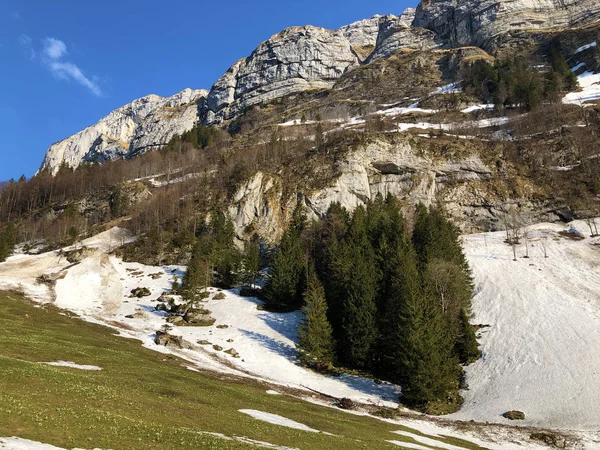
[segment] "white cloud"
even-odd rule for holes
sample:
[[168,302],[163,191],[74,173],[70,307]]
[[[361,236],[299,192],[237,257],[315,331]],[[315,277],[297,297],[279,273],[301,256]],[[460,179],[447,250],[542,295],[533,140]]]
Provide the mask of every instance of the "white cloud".
[[43,40],[44,47],[43,52],[43,62],[53,75],[58,79],[69,81],[74,81],[85,87],[96,96],[101,96],[102,92],[98,84],[92,79],[88,78],[78,66],[72,62],[63,60],[68,53],[66,44],[62,41],[56,38],[48,37]]
[[36,56],[36,52],[33,47],[32,44],[32,38],[29,36],[25,34],[21,34],[19,37],[19,42],[21,45],[27,52],[29,59],[33,60]]
[[68,62],[52,61],[49,65],[50,69],[54,75],[58,78],[66,80],[74,80],[91,91],[95,96],[101,96],[102,94],[101,90],[95,81],[88,79],[79,68],[79,67],[72,63]]
[[66,45],[63,41],[53,38],[45,38],[44,41],[44,53],[48,58],[53,59],[59,59],[68,53]]

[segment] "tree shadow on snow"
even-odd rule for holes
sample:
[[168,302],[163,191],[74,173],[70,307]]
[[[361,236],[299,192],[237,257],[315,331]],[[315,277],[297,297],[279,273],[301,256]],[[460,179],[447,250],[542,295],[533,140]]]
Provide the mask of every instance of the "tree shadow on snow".
[[163,311],[156,310],[154,306],[148,305],[143,305],[138,304],[136,306],[145,312],[148,313],[155,315],[162,318],[167,317],[169,317],[167,313]]
[[279,355],[284,357],[290,361],[296,362],[297,358],[296,357],[297,353],[295,348],[292,346],[283,342],[281,342],[271,337],[252,331],[241,329],[239,330],[245,335],[261,344],[265,348]]
[[298,332],[298,324],[301,319],[300,312],[284,313],[270,313],[266,312],[258,315],[259,318],[270,328],[282,336],[296,343],[299,343]]

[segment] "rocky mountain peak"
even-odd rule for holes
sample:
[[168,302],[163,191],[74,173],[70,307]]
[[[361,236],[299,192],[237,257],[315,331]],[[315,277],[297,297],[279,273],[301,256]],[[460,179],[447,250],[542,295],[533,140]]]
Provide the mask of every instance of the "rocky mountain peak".
[[[180,134],[191,129],[196,123],[198,118],[196,102],[207,96],[209,91],[186,89],[170,97],[163,97],[153,94],[142,97],[111,112],[97,123],[70,137],[51,146],[47,152],[41,168],[55,174],[63,163],[74,168],[85,162],[98,162],[125,157],[151,147],[165,144],[176,134]],[[176,107],[180,109],[177,114],[166,114]]]
[[247,57],[235,62],[209,91],[186,89],[168,98],[152,95],[145,96],[112,112],[96,124],[50,148],[42,166],[55,173],[63,162],[74,168],[85,161],[100,161],[129,156],[166,143],[174,135],[188,130],[199,121],[206,125],[215,125],[234,118],[247,108],[293,94],[315,89],[330,89],[348,71],[377,59],[390,57],[401,49],[426,50],[464,46],[477,46],[489,51],[493,50],[499,37],[521,30],[546,29],[575,26],[600,20],[600,2],[596,0],[422,0],[416,9],[410,8],[399,15],[378,15],[332,30],[312,26],[290,27],[274,35],[262,43]]
[[[327,29],[311,26],[288,28],[270,38],[258,46],[248,58],[238,61],[216,82],[208,96],[204,122],[208,124],[218,123],[231,118],[246,107],[265,102],[290,94],[316,88],[331,88],[334,82],[350,68],[358,64],[358,60],[351,47],[350,41],[346,38],[344,31]],[[367,34],[363,29],[363,38]]]
[[351,24],[341,27],[339,30],[349,42],[351,46],[375,46],[379,31],[380,21],[396,17],[392,15],[385,16],[381,15],[374,15],[373,17],[355,22]]

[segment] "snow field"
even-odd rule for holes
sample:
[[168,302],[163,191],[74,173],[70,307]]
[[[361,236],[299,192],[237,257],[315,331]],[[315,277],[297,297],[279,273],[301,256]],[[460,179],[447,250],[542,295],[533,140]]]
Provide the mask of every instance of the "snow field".
[[[587,238],[579,240],[561,236],[560,232],[570,231],[568,225],[542,224],[527,229],[530,259],[525,259],[525,237],[517,250],[518,261],[513,261],[512,248],[504,243],[504,232],[464,236],[464,245],[476,282],[472,323],[485,325],[479,332],[483,358],[466,368],[468,389],[463,392],[465,402],[461,410],[452,416],[459,419],[509,423],[500,414],[510,410],[521,410],[527,415],[524,424],[557,428],[597,431],[600,426],[600,382],[600,281],[600,248],[597,240]],[[581,236],[589,236],[589,231],[583,222],[574,222],[570,229]],[[543,258],[545,246],[549,258]]]
[[303,431],[318,433],[321,431],[309,427],[305,425],[287,418],[283,417],[279,415],[268,413],[256,410],[246,409],[242,409],[238,411],[250,416],[258,420],[266,422],[273,424],[282,426]]
[[578,76],[579,84],[582,90],[578,92],[572,92],[566,95],[563,99],[563,103],[568,104],[582,105],[589,101],[594,101],[600,99],[600,74],[596,74],[588,71]]
[[91,365],[80,365],[73,362],[67,361],[58,361],[56,362],[42,362],[41,364],[58,367],[67,367],[76,369],[80,370],[91,371],[100,371],[103,369],[97,366]]

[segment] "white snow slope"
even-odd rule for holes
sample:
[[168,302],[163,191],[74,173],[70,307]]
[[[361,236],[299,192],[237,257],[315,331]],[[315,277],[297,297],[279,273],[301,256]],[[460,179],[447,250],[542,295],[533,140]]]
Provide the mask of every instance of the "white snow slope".
[[[509,410],[520,410],[526,414],[525,424],[530,425],[596,431],[600,430],[600,247],[598,239],[573,240],[557,233],[568,229],[563,225],[542,224],[529,228],[529,259],[523,258],[526,246],[522,245],[517,249],[517,261],[513,261],[512,248],[504,243],[504,232],[464,236],[464,246],[475,277],[477,293],[474,299],[472,323],[490,325],[480,330],[483,358],[466,369],[469,389],[464,392],[465,404],[455,418],[497,422],[503,420],[500,415]],[[571,224],[582,236],[589,236],[590,232],[582,221]],[[546,246],[548,258],[544,258],[543,246]]]

